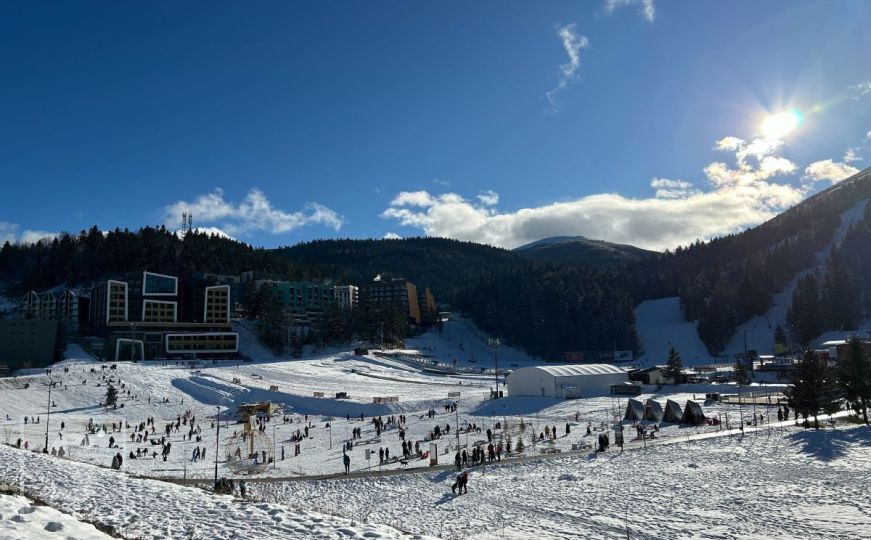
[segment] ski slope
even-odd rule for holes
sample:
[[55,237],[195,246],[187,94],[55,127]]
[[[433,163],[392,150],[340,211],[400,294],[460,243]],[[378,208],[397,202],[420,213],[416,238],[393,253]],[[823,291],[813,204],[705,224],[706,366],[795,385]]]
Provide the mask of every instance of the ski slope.
[[[642,302],[635,310],[637,330],[644,351],[638,361],[642,365],[664,364],[670,347],[674,346],[680,353],[685,365],[695,365],[718,361],[713,359],[698,336],[696,322],[685,321],[680,309],[679,298],[673,297]],[[774,295],[769,311],[763,315],[753,318],[740,324],[722,352],[726,355],[732,355],[749,350],[755,350],[762,354],[772,354],[774,350],[774,332],[778,324],[787,330],[787,315],[798,280],[807,275],[823,269],[832,248],[842,242],[849,229],[862,219],[868,199],[859,202],[841,215],[841,224],[835,232],[831,241],[815,255],[815,265],[798,273],[781,291]],[[826,333],[814,341],[818,344],[831,339],[839,339],[857,334],[853,331]],[[871,319],[860,326],[863,334],[871,329]]]
[[685,366],[711,363],[713,359],[698,336],[697,323],[684,320],[678,296],[642,302],[635,310],[637,329],[643,352],[636,362],[643,366],[664,365],[668,357],[669,348],[673,347],[679,352]]

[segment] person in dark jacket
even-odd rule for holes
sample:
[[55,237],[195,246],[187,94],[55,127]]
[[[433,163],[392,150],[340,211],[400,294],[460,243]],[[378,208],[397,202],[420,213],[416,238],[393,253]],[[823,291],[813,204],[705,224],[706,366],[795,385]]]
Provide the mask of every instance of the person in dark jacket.
[[455,483],[451,487],[453,493],[456,494],[459,492],[459,494],[467,493],[468,475],[468,471],[464,471],[457,475]]

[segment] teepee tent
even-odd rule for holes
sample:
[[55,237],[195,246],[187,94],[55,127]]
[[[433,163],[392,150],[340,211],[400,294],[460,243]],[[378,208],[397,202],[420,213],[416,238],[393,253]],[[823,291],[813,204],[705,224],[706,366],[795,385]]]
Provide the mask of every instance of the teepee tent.
[[624,417],[625,420],[636,421],[644,419],[644,406],[641,401],[629,398]]
[[682,409],[679,403],[669,399],[667,400],[665,409],[662,420],[663,422],[674,423],[678,423],[682,420],[683,413]]
[[688,400],[684,409],[681,421],[681,423],[695,425],[697,426],[705,423],[705,417],[700,405],[694,401]]
[[648,399],[645,403],[644,414],[644,419],[650,421],[654,422],[658,422],[662,420],[664,412],[662,407],[660,403],[652,399]]

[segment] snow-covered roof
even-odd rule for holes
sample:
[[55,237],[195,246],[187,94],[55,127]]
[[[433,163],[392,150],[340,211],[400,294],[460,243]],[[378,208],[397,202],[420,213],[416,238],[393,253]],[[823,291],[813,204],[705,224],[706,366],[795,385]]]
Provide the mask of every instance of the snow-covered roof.
[[533,366],[525,369],[537,369],[543,371],[556,377],[565,376],[594,375],[617,374],[625,374],[626,371],[616,366],[608,364],[580,364],[576,365],[542,366]]

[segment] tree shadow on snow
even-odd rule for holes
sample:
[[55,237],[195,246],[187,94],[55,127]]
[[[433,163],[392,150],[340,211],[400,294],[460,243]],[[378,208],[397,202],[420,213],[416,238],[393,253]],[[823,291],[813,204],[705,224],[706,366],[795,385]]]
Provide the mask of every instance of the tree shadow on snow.
[[824,429],[816,430],[812,428],[788,436],[798,447],[801,452],[822,461],[831,461],[844,457],[851,446],[857,445],[862,446],[871,446],[871,428],[866,426],[850,429]]

